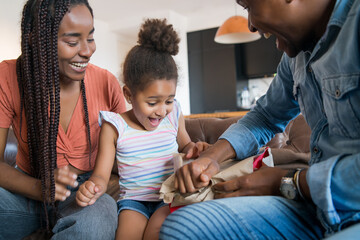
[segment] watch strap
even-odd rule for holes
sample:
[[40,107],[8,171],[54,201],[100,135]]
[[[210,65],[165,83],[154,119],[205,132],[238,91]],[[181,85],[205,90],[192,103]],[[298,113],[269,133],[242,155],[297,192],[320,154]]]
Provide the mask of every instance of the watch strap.
[[301,198],[301,199],[306,200],[303,194],[302,193],[299,182],[300,174],[302,170],[305,170],[303,169],[298,169],[295,174],[294,177],[294,181],[299,194]]

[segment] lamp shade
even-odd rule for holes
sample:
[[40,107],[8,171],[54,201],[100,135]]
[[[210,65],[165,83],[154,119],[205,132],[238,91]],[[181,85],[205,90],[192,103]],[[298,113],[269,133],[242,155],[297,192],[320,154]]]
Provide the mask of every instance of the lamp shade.
[[223,23],[218,29],[216,33],[214,41],[218,43],[228,44],[243,43],[257,40],[261,37],[259,33],[255,33],[251,32],[248,28],[248,21],[245,17],[239,16],[232,16]]

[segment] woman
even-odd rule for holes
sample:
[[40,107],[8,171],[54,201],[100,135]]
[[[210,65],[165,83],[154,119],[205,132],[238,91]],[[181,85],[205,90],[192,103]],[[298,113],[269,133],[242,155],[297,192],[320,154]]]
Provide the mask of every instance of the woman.
[[[78,207],[74,201],[77,188],[82,182],[88,179],[94,166],[97,149],[97,142],[100,129],[97,122],[99,110],[122,112],[126,109],[121,89],[115,77],[107,71],[90,64],[89,61],[96,48],[93,36],[94,30],[92,9],[86,0],[28,0],[23,10],[22,27],[21,56],[16,60],[11,60],[0,63],[0,142],[0,239],[16,239],[25,237],[40,227],[52,228],[53,239],[113,239],[117,225],[116,202],[109,196],[104,194],[95,205],[84,208]],[[16,161],[16,169],[4,163],[4,151],[8,130],[11,125],[19,143]]]

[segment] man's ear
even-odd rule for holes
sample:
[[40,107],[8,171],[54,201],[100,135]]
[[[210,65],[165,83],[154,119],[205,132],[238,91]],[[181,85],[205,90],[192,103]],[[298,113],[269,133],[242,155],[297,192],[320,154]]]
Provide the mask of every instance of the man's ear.
[[123,91],[126,101],[130,104],[131,104],[131,96],[132,98],[131,90],[125,85],[124,84]]

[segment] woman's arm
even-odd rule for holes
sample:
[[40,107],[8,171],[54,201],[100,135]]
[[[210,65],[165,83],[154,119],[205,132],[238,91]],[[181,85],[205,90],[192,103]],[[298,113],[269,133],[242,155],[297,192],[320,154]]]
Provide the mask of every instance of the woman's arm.
[[[22,195],[26,197],[34,200],[43,201],[42,191],[41,180],[30,176],[22,172],[7,164],[4,159],[4,153],[7,140],[8,130],[7,128],[0,128],[0,187],[12,192]],[[73,187],[77,187],[77,183],[76,179],[77,175],[70,171],[69,166],[64,166],[66,167],[59,168],[55,170],[54,176],[56,184],[55,200],[64,201],[70,194],[69,190],[67,190],[67,186],[69,185]]]
[[20,194],[32,199],[37,200],[42,200],[41,188],[41,184],[40,180],[36,179],[25,174],[17,170],[13,167],[7,164],[4,159],[4,155],[7,139],[8,132],[9,128],[0,128],[0,187],[12,192]]

